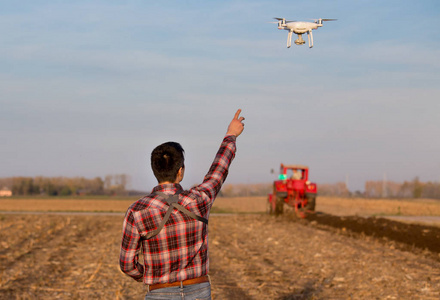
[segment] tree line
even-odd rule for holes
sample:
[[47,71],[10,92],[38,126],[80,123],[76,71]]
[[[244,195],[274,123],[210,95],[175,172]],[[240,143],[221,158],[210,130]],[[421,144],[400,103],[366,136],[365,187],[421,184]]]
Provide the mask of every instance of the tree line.
[[[350,191],[345,182],[327,183],[318,183],[318,196],[351,197],[380,198],[419,198],[440,199],[440,182],[421,182],[417,176],[411,181],[405,181],[401,183],[390,181],[366,181],[364,191]],[[273,183],[262,183],[260,184],[224,184],[219,196],[228,197],[265,196],[273,191]]]
[[401,183],[390,181],[382,180],[384,181],[367,181],[365,184],[365,196],[369,198],[421,198],[440,199],[440,182],[421,182],[417,176],[411,181],[405,181]]
[[[131,191],[127,189],[131,178],[125,174],[116,174],[114,175],[107,175],[103,178],[97,177],[90,179],[83,177],[45,177],[41,176],[33,177],[16,177],[0,178],[0,188],[6,187],[10,189],[14,195],[36,195],[59,196],[82,195],[124,195],[139,194],[140,192]],[[386,198],[423,198],[440,199],[440,182],[421,182],[417,176],[411,181],[406,181],[402,183],[390,181],[366,181],[364,193],[360,191],[350,192],[345,182],[340,182],[328,184],[324,183],[318,185],[318,195],[324,196],[347,197]],[[222,188],[219,195],[221,197],[243,197],[266,196],[273,191],[273,183],[257,183],[255,184],[225,184]]]
[[103,180],[101,177],[97,177],[90,179],[83,177],[45,177],[41,176],[33,177],[16,177],[0,178],[0,188],[6,187],[10,189],[13,195],[21,195],[26,196],[35,195],[58,196],[85,195],[128,195],[127,186],[130,179],[128,175],[124,174],[117,174],[115,175],[106,175]]

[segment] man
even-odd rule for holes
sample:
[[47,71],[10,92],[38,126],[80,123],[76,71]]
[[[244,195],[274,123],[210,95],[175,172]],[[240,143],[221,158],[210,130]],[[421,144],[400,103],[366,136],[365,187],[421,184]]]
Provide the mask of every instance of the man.
[[300,171],[295,169],[293,171],[292,179],[294,180],[298,180],[302,179],[302,175]]
[[[122,243],[120,254],[120,267],[122,271],[134,279],[147,285],[147,293],[144,299],[211,299],[211,288],[208,273],[209,266],[208,249],[208,230],[207,226],[210,209],[228,173],[229,166],[235,156],[236,148],[236,139],[244,129],[243,119],[240,108],[230,123],[224,138],[209,171],[205,177],[203,183],[188,190],[183,190],[180,184],[183,178],[185,169],[183,148],[178,143],[172,142],[165,143],[156,147],[151,154],[151,165],[155,176],[159,184],[153,189],[151,194],[140,199],[131,205],[128,209],[124,219]],[[139,263],[139,255],[142,248],[143,263]]]

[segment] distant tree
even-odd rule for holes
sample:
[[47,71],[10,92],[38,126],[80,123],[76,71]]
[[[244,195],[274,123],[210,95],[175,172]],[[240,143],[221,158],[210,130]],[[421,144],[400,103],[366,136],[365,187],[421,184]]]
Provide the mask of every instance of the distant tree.
[[78,194],[78,191],[82,191],[82,194],[91,194],[95,195],[104,194],[104,182],[99,176],[92,179],[88,179],[83,177],[75,177],[71,178],[65,177],[48,177],[38,176],[34,178],[30,177],[20,177],[0,178],[0,183],[4,182],[9,184],[6,187],[10,187],[14,195],[46,195],[51,196],[64,195],[73,195]]
[[405,193],[402,189],[402,184],[391,181],[385,181],[381,180],[379,181],[367,181],[365,184],[365,196],[371,198],[381,198],[385,197],[390,198],[402,197],[402,193]]
[[422,197],[425,198],[440,199],[440,182],[436,183],[437,182],[428,182],[426,183],[425,183],[423,188]]
[[110,190],[112,185],[113,179],[113,175],[106,175],[104,181],[104,189],[109,190]]
[[93,192],[93,194],[97,194],[97,195],[105,193],[104,192],[104,181],[99,177],[95,177],[91,182],[91,189]]
[[233,197],[233,191],[234,189],[232,184],[225,184],[220,191],[220,192],[219,196],[224,197]]
[[12,190],[13,182],[13,178],[9,177],[10,178],[0,178],[0,189],[3,188],[8,188]]
[[413,181],[413,198],[421,198],[423,191],[423,184],[420,182],[418,177],[415,177]]
[[326,196],[330,196],[347,197],[351,195],[349,191],[345,182],[339,182],[331,184],[326,184],[322,183],[318,184],[318,195]]
[[12,181],[12,190],[13,194],[18,195],[30,195],[34,193],[35,192],[33,191],[38,189],[34,188],[33,178],[29,177],[14,177]]
[[[380,198],[386,195],[390,198],[423,198],[440,199],[440,182],[427,182],[425,183],[420,181],[419,177],[415,177],[412,181],[405,181],[402,183],[393,182],[389,181],[367,181],[365,184],[365,193],[366,197],[376,198]],[[383,190],[386,189],[386,192]]]
[[257,183],[253,184],[225,184],[222,188],[220,192],[220,197],[246,197],[261,196],[265,196],[272,192],[272,183]]
[[59,195],[62,196],[67,196],[72,195],[72,191],[71,188],[67,187],[69,186],[65,186],[63,187],[62,187],[60,192]]
[[404,198],[411,198],[413,195],[413,185],[411,182],[403,181],[405,182],[401,185],[399,193],[399,197]]
[[356,190],[354,193],[354,197],[361,198],[365,196],[365,194],[359,190]]
[[106,194],[115,195],[127,195],[128,191],[127,190],[128,183],[129,185],[130,177],[126,174],[115,174],[113,175],[106,175],[104,181],[104,191]]

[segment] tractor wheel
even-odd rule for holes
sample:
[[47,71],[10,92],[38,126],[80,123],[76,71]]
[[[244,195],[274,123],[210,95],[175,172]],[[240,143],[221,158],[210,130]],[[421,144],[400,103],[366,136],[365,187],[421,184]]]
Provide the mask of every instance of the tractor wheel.
[[266,211],[269,215],[273,215],[274,213],[273,206],[272,208],[272,204],[268,199],[267,204]]
[[316,198],[314,197],[308,199],[306,207],[305,207],[307,211],[315,211]]
[[275,214],[277,216],[283,214],[284,204],[284,199],[282,198],[277,197],[276,199]]

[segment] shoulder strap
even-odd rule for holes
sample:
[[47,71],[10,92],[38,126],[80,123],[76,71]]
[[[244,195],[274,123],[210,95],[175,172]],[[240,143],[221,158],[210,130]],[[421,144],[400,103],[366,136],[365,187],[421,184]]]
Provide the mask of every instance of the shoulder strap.
[[158,227],[154,230],[148,233],[145,237],[145,239],[149,239],[155,236],[162,230],[169,218],[174,208],[178,209],[181,212],[185,214],[193,219],[203,222],[204,224],[208,224],[208,220],[207,219],[197,215],[194,213],[190,211],[178,203],[179,198],[179,194],[177,193],[171,196],[161,192],[155,192],[159,195],[165,198],[166,202],[168,203],[169,207],[164,217]]

